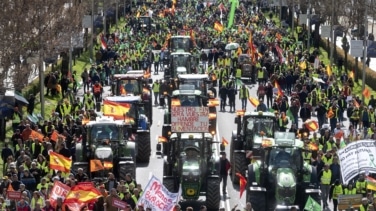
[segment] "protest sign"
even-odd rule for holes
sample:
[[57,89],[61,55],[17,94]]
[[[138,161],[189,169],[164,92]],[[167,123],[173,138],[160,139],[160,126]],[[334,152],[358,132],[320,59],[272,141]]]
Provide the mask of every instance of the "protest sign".
[[171,131],[174,132],[208,132],[209,130],[209,108],[207,107],[188,107],[181,106],[177,107],[172,107],[171,110]]
[[64,184],[59,181],[55,181],[54,184],[54,185],[51,191],[49,199],[50,200],[50,204],[54,207],[56,206],[57,199],[60,198],[62,198],[63,202],[69,192],[71,188],[68,186]]
[[376,163],[375,159],[376,149],[376,142],[371,140],[360,140],[362,141],[353,142],[349,144],[344,148],[339,150],[338,154],[341,166],[341,172],[344,184],[346,184],[360,173],[368,172],[372,173],[376,173]]
[[142,195],[139,199],[138,201],[138,205],[142,205],[145,207],[152,207],[154,211],[171,211],[173,207],[178,201],[180,197],[180,191],[177,193],[172,193],[168,191],[166,187],[164,187],[162,183],[159,179],[154,176],[149,180],[149,182],[147,186],[146,186],[144,191]]

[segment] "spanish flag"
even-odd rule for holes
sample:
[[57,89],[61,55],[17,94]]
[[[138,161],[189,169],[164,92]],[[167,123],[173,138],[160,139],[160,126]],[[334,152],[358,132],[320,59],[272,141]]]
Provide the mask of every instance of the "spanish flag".
[[222,138],[222,142],[221,143],[225,146],[226,146],[230,143],[223,137]]
[[244,116],[245,112],[245,110],[237,110],[236,113],[237,116]]
[[67,195],[65,199],[64,203],[88,203],[93,201],[102,196],[98,189],[97,189],[93,186],[89,186],[85,184],[78,184],[73,187]]
[[180,100],[176,98],[177,99],[173,98],[171,100],[171,104],[173,107],[177,107],[181,106],[181,104]]
[[219,32],[222,32],[224,29],[223,25],[219,22],[217,20],[214,24],[214,29]]
[[366,98],[368,99],[368,97],[369,99],[371,94],[370,91],[366,86],[362,93],[365,97]]
[[167,138],[163,137],[164,136],[159,136],[158,138],[158,142],[161,143],[167,143],[168,142]]
[[106,116],[111,116],[115,118],[113,119],[120,120],[124,119],[124,115],[128,112],[130,108],[130,104],[126,103],[118,103],[106,100],[104,100],[103,113]]
[[37,139],[41,142],[43,142],[44,136],[44,135],[34,130],[32,130],[31,135],[33,138],[33,139]]
[[240,198],[241,198],[243,193],[244,193],[247,183],[247,181],[244,176],[239,173],[235,173],[237,174],[235,175],[239,177],[240,188],[239,186],[240,192]]
[[326,70],[326,71],[329,77],[330,76],[332,75],[332,71],[330,65],[327,65]]
[[55,152],[50,152],[50,168],[55,170],[59,170],[63,172],[70,172],[70,171],[72,164],[72,160],[69,158],[64,157],[64,156]]
[[278,91],[277,92],[278,97],[284,96],[283,95],[283,93],[281,88],[277,81],[275,81],[275,89],[276,87]]
[[255,99],[257,98],[249,97],[248,99],[251,104],[255,107],[256,107],[260,104],[259,100]]
[[373,178],[368,176],[366,177],[367,183],[367,189],[376,191],[376,180]]
[[99,171],[104,169],[104,167],[101,162],[101,161],[97,159],[92,159],[94,160],[90,160],[90,172],[92,172]]

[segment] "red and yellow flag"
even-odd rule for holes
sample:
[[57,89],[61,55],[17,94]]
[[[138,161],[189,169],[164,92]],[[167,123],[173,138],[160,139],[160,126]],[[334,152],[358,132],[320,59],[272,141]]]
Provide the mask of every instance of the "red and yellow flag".
[[239,186],[240,194],[240,198],[241,198],[243,193],[244,193],[247,183],[247,181],[244,176],[239,173],[235,173],[237,174],[235,175],[239,177],[240,188]]
[[370,92],[370,91],[366,86],[362,93],[367,99],[370,98],[371,93]]
[[327,65],[326,70],[326,71],[329,77],[330,76],[332,75],[332,71],[330,65]]
[[306,128],[310,131],[316,131],[319,127],[318,123],[316,122],[318,121],[312,120],[307,120],[305,123]]
[[249,97],[248,99],[251,104],[255,107],[256,107],[260,104],[259,100],[255,99],[257,98]]
[[219,22],[217,20],[214,24],[214,29],[219,32],[222,32],[224,29],[223,25]]
[[101,162],[101,161],[97,159],[92,159],[94,160],[90,160],[90,172],[92,172],[99,171],[104,169],[104,167]]
[[118,103],[106,100],[104,100],[103,113],[106,116],[111,116],[115,118],[113,119],[120,120],[124,119],[124,114],[125,114],[129,111],[130,107],[131,107],[129,103]]
[[245,110],[237,110],[236,113],[237,116],[244,116],[245,112]]
[[113,168],[113,163],[108,161],[104,161],[103,165],[105,169],[109,169]]
[[64,156],[55,152],[50,152],[50,168],[55,170],[59,170],[63,172],[70,172],[70,171],[72,164],[72,160],[69,158],[64,157]]
[[159,136],[158,138],[158,142],[161,143],[167,143],[168,142],[167,138],[163,137],[164,136]]
[[67,195],[65,199],[64,203],[88,203],[93,201],[102,196],[98,189],[97,189],[93,186],[89,186],[85,184],[77,184],[79,185],[75,185]]
[[230,143],[223,137],[222,138],[222,143],[225,147],[226,146]]
[[359,108],[360,106],[357,100],[355,99],[353,99],[353,103],[356,108]]
[[209,117],[208,115],[209,119],[209,120],[213,120],[217,118],[217,114],[215,113],[209,113]]
[[277,88],[277,93],[278,97],[282,97],[283,95],[282,89],[281,88],[277,81],[275,81],[275,88]]
[[171,104],[173,107],[177,107],[182,105],[181,104],[180,100],[176,98],[172,98],[171,100]]

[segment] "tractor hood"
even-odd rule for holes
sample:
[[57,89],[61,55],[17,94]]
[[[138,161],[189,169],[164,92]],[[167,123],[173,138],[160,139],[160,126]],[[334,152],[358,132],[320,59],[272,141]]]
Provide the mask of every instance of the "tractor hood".
[[182,171],[182,175],[185,176],[199,176],[200,174],[200,170],[199,165],[197,161],[185,161],[183,164]]
[[196,200],[199,198],[201,186],[201,172],[199,166],[199,164],[197,160],[189,161],[187,160],[183,162],[182,170],[181,185],[183,198],[187,200]]
[[102,160],[111,160],[112,162],[113,155],[113,151],[110,146],[100,146],[95,149],[95,158]]
[[276,177],[276,184],[277,182],[276,189],[276,196],[277,204],[291,205],[294,204],[296,195],[296,180],[294,171],[290,168],[280,168],[277,170]]
[[292,187],[296,185],[295,176],[293,170],[289,168],[279,168],[277,171],[277,183],[279,187]]

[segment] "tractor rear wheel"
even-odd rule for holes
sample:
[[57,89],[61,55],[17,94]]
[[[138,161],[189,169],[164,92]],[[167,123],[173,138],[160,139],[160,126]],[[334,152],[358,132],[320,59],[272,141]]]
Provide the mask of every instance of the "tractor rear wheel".
[[149,163],[150,159],[151,152],[150,133],[140,133],[139,135],[138,133],[137,144],[137,156],[136,158],[137,162],[144,163]]
[[219,209],[221,196],[220,195],[220,181],[218,177],[213,177],[211,178],[207,178],[206,198],[206,205],[208,210],[217,210]]
[[176,193],[177,191],[175,179],[172,177],[166,177],[168,178],[163,178],[163,184],[167,189],[168,191],[172,193]]
[[245,173],[248,167],[248,165],[245,153],[243,152],[233,152],[233,156],[231,162],[232,167],[231,168],[231,176],[233,184],[239,185],[239,177],[235,175],[237,174],[235,173],[239,173],[243,175],[244,176],[246,176]]

